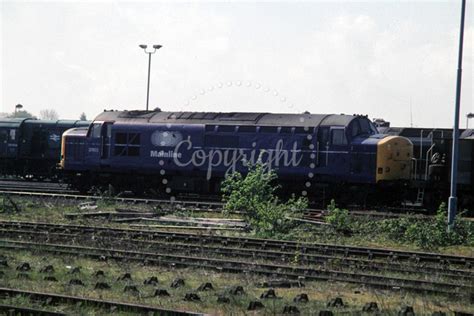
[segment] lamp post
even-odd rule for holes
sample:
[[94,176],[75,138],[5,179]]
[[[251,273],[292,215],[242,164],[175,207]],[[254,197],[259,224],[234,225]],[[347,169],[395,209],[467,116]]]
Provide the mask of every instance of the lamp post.
[[20,104],[17,104],[15,107],[15,114],[24,107]]
[[458,158],[459,136],[459,117],[460,107],[461,91],[462,69],[463,44],[464,26],[465,12],[466,0],[462,0],[460,32],[459,44],[457,78],[454,123],[453,136],[452,155],[451,168],[451,181],[450,196],[448,202],[448,231],[452,231],[457,210],[457,176]]
[[155,53],[156,51],[162,47],[162,45],[153,45],[153,50],[147,51],[147,45],[142,44],[138,46],[143,49],[146,54],[148,54],[149,58],[148,68],[148,72],[147,91],[147,96],[146,107],[146,111],[148,111],[149,105],[149,96],[150,80],[151,60],[151,55]]
[[469,119],[470,119],[474,118],[474,113],[468,113],[466,116],[466,129],[470,128],[469,127]]

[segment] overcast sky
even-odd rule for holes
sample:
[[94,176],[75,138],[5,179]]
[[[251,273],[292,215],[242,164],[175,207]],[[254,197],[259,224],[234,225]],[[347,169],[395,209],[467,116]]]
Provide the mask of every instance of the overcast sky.
[[[356,3],[347,1],[317,2],[204,2],[199,3],[90,1],[60,2],[25,2],[0,0],[1,20],[1,99],[0,112],[10,112],[18,102],[35,115],[45,108],[56,108],[61,118],[78,118],[82,111],[91,119],[105,109],[145,109],[148,58],[137,44],[159,44],[164,45],[152,58],[150,106],[167,110],[292,112],[368,114],[370,118],[384,118],[396,126],[416,126],[449,127],[453,125],[460,12],[460,1],[373,1]],[[469,0],[466,19],[461,118],[461,125],[465,126],[465,113],[474,112],[473,82],[474,2]]]

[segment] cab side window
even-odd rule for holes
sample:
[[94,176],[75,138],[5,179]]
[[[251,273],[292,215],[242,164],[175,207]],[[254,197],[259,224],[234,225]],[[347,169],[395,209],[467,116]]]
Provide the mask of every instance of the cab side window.
[[95,138],[100,138],[101,134],[101,130],[102,126],[103,125],[95,123],[97,124],[93,124],[90,131],[90,137]]
[[325,146],[328,144],[329,140],[329,129],[327,128],[319,128],[318,131],[318,141],[320,144],[320,146]]
[[359,135],[360,134],[361,134],[359,122],[358,124],[358,121],[353,121],[351,127],[351,133],[352,137],[355,137]]
[[363,134],[368,135],[370,135],[371,131],[370,128],[369,121],[364,119],[360,119],[359,122],[361,126],[361,130]]
[[140,133],[133,133],[117,132],[115,133],[115,137],[114,156],[140,156]]
[[16,139],[16,130],[14,129],[10,129],[10,139],[11,141],[15,141]]
[[8,135],[6,130],[0,130],[0,142],[3,143],[7,143],[8,139]]
[[331,144],[334,145],[346,145],[347,143],[347,141],[345,135],[345,130],[343,129],[333,129],[331,133]]

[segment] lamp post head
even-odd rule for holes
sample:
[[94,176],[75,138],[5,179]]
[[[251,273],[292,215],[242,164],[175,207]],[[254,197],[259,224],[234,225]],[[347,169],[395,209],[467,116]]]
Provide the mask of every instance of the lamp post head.
[[153,48],[155,49],[159,49],[163,46],[161,45],[153,45]]
[[147,47],[147,45],[141,44],[138,46],[143,49],[146,49]]
[[469,119],[474,118],[474,113],[469,113],[465,116]]

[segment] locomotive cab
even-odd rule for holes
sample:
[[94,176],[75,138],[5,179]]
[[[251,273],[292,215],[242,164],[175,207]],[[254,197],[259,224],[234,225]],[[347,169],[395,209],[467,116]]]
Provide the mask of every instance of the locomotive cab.
[[359,115],[351,116],[329,116],[323,120],[318,129],[318,142],[316,148],[318,160],[317,166],[320,174],[326,173],[331,175],[331,181],[338,181],[337,176],[344,182],[373,184],[383,181],[391,182],[409,180],[411,176],[411,168],[413,153],[413,145],[410,140],[404,137],[384,135],[379,133],[374,125],[366,116]]
[[65,169],[75,169],[79,170],[83,169],[82,165],[84,160],[85,146],[86,136],[88,131],[88,127],[81,127],[77,128],[73,128],[68,130],[63,133],[61,143],[61,153],[60,168],[64,170]]

